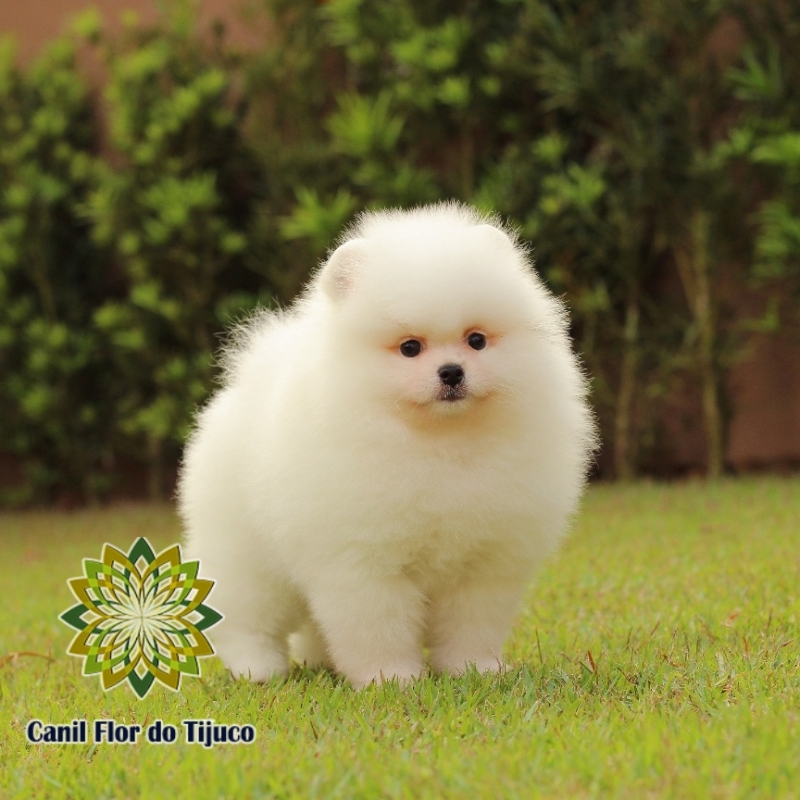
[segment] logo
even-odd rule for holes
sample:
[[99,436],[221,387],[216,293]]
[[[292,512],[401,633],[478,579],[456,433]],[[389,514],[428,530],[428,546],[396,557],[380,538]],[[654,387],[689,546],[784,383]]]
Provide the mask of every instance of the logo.
[[178,690],[182,676],[200,677],[199,658],[214,655],[213,647],[203,632],[220,621],[223,616],[204,602],[215,582],[198,577],[199,561],[181,562],[179,544],[168,547],[156,555],[146,538],[140,537],[126,554],[109,544],[104,544],[100,561],[83,559],[84,575],[69,579],[68,585],[78,603],[60,615],[59,619],[78,632],[68,647],[68,654],[84,659],[83,672],[85,676],[99,675],[104,690],[108,691],[126,681],[140,699],[145,697],[156,681],[173,690]]

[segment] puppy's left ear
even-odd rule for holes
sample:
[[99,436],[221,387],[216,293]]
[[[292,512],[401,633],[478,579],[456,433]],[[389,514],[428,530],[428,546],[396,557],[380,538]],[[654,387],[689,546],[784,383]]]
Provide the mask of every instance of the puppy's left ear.
[[358,275],[366,263],[368,255],[368,245],[365,239],[353,239],[344,243],[333,252],[321,270],[319,281],[322,288],[329,297],[334,300],[340,300],[350,292]]

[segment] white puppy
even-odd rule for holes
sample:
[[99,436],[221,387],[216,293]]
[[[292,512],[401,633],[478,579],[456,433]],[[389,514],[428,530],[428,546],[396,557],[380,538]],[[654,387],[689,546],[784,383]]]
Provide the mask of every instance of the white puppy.
[[190,558],[201,558],[203,574],[217,582],[210,601],[225,617],[212,636],[219,655],[234,674],[262,682],[288,671],[290,634],[293,657],[312,665],[328,663],[358,687],[386,679],[406,680],[425,671],[424,646],[435,671],[498,670],[503,646],[533,571],[560,540],[581,495],[595,434],[582,373],[569,345],[565,309],[542,285],[517,239],[496,220],[450,202],[405,212],[367,213],[350,229],[302,296],[287,313],[261,313],[239,328],[227,353],[225,385],[200,414],[187,448],[178,492]]

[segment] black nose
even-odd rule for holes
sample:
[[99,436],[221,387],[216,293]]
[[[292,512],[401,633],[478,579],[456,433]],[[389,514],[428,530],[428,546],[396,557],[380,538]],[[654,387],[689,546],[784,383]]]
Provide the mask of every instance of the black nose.
[[442,366],[438,370],[438,374],[442,382],[447,386],[454,387],[460,384],[464,377],[464,372],[462,366],[455,364],[447,364]]

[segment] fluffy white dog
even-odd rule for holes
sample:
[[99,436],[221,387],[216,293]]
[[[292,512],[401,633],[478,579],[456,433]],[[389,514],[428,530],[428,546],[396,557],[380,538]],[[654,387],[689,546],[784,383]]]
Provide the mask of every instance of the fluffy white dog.
[[210,601],[225,617],[212,636],[218,653],[233,674],[261,682],[287,672],[290,655],[310,665],[329,664],[358,687],[388,679],[407,680],[425,671],[424,646],[434,670],[461,673],[471,664],[481,671],[499,670],[503,645],[535,568],[560,540],[582,492],[595,434],[582,372],[569,344],[565,309],[542,285],[517,239],[495,219],[450,202],[411,210],[363,214],[319,271],[303,296],[286,312],[259,314],[236,331],[226,354],[224,387],[200,413],[186,452],[178,493],[190,558],[201,558],[203,574],[217,582]]

